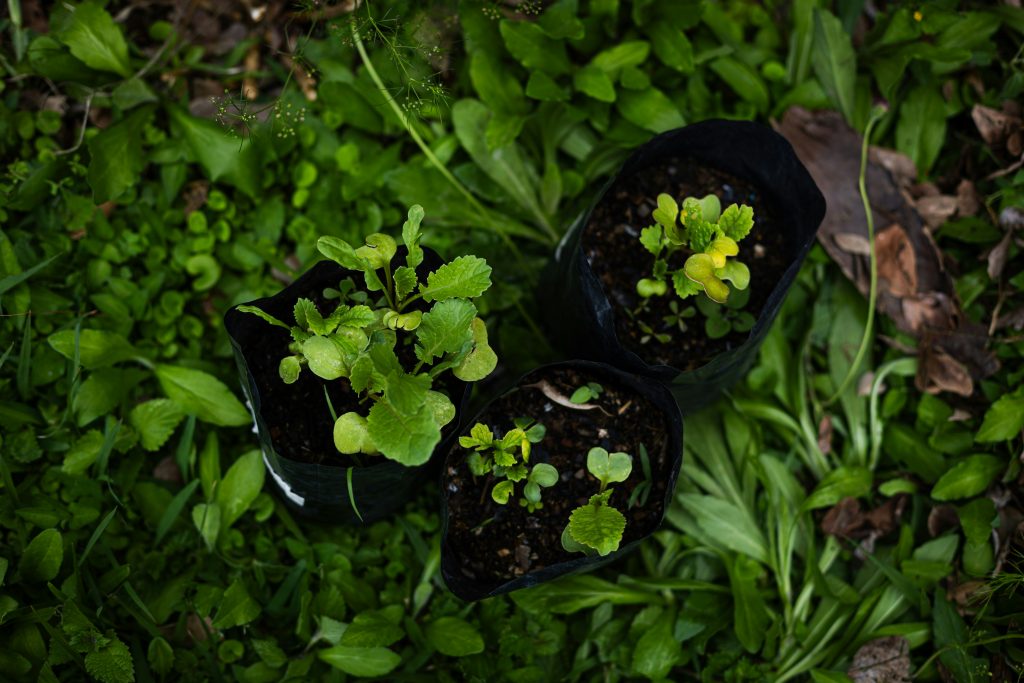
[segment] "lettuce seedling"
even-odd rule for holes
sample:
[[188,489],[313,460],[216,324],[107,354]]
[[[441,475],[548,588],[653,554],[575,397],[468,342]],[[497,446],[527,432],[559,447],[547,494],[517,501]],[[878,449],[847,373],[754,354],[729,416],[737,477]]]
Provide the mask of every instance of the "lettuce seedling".
[[[326,319],[310,299],[299,299],[294,306],[294,325],[289,325],[253,306],[240,306],[238,310],[258,316],[271,324],[287,329],[291,335],[290,354],[281,360],[278,371],[284,383],[294,383],[305,368],[324,381],[345,380],[356,394],[371,405],[367,413],[348,412],[337,417],[333,431],[335,447],[343,454],[381,454],[408,467],[426,463],[441,437],[441,429],[455,417],[456,409],[449,397],[433,388],[436,378],[448,370],[461,381],[472,382],[485,378],[495,367],[498,359],[488,343],[487,329],[472,301],[489,288],[491,267],[478,256],[461,256],[431,272],[423,283],[415,271],[423,260],[420,224],[425,214],[419,205],[411,207],[401,233],[407,252],[402,264],[396,263],[397,241],[386,234],[371,234],[358,249],[336,237],[320,237],[317,246],[322,254],[348,270],[362,274],[363,291],[348,277],[329,293],[339,302]],[[417,362],[411,369],[404,367],[397,352],[411,345]]]
[[599,384],[594,382],[590,382],[577,388],[570,397],[570,402],[574,404],[585,404],[593,400],[598,399],[603,391],[603,387]]
[[625,481],[632,471],[632,457],[625,453],[619,452],[609,454],[604,448],[594,447],[588,452],[587,470],[601,482],[599,492],[591,497],[586,505],[580,506],[573,511],[561,537],[563,548],[569,552],[582,552],[588,555],[604,556],[618,549],[626,524],[626,517],[608,503],[613,491],[608,485]]
[[[638,281],[636,289],[642,300],[637,312],[645,308],[648,298],[667,294],[670,282],[676,295],[682,300],[701,294],[717,304],[727,303],[732,290],[744,290],[749,286],[750,274],[748,267],[735,258],[739,252],[738,243],[748,235],[754,224],[753,208],[746,205],[732,204],[723,211],[718,196],[709,195],[701,199],[689,197],[679,206],[671,196],[663,193],[657,197],[658,207],[653,213],[655,224],[643,229],[638,240],[654,257],[651,276]],[[676,311],[670,324],[686,330],[682,319],[693,316],[693,308]],[[680,251],[687,257],[681,269],[669,270],[669,258]],[[665,341],[661,336],[645,330],[646,335]]]
[[518,502],[532,512],[543,507],[541,500],[541,489],[553,486],[558,480],[558,471],[547,463],[539,463],[529,466],[532,445],[540,442],[547,432],[544,426],[528,418],[517,418],[514,422],[516,426],[497,439],[488,426],[478,422],[472,427],[469,436],[459,437],[461,447],[474,450],[467,458],[467,464],[474,476],[493,475],[497,482],[491,490],[491,497],[498,504],[505,505],[514,494],[516,482],[525,481],[522,498]]

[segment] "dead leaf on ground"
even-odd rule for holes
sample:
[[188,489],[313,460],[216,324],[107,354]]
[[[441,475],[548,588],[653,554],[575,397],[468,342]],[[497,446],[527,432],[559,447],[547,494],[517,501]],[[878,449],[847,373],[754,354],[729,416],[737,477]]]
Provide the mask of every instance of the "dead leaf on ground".
[[846,497],[827,511],[820,525],[824,534],[848,539],[852,534],[863,526],[865,521],[860,504],[855,497]]
[[927,520],[927,527],[929,534],[933,537],[938,537],[948,531],[959,528],[959,517],[954,506],[947,504],[942,504],[933,507],[929,513]]
[[918,174],[914,161],[907,155],[895,150],[880,147],[873,146],[869,147],[869,160],[883,167],[889,172],[899,185],[908,187],[916,181]]
[[833,425],[832,420],[830,415],[826,415],[820,420],[818,431],[818,445],[821,452],[826,455],[832,452]]
[[909,641],[901,636],[889,636],[869,641],[859,648],[847,673],[854,683],[903,683],[910,680],[911,663],[909,655]]
[[913,249],[905,232],[899,224],[893,224],[876,235],[876,254],[879,284],[895,297],[913,296],[917,290],[916,262]]
[[1019,131],[1022,124],[1021,119],[992,108],[981,105],[975,105],[972,109],[971,115],[974,122],[977,127],[982,138],[987,144],[994,147],[1004,142],[1015,132]]
[[929,227],[934,230],[940,227],[957,212],[958,204],[958,197],[942,194],[923,197],[916,202],[916,209]]
[[[969,321],[959,308],[951,276],[943,269],[942,256],[912,203],[924,202],[933,222],[941,215],[956,213],[966,198],[941,195],[937,187],[926,184],[908,187],[896,179],[905,178],[909,169],[900,158],[876,150],[872,153],[865,180],[876,227],[898,225],[906,239],[893,254],[904,259],[888,260],[889,276],[901,275],[892,291],[885,287],[878,293],[877,310],[894,321],[901,330],[918,338],[918,351],[924,353],[935,347],[959,363],[955,368],[966,368],[973,385],[999,369],[998,361],[988,350],[987,329]],[[819,232],[819,241],[841,269],[866,297],[869,288],[870,261],[860,247],[867,239],[866,219],[856,180],[859,176],[861,136],[849,127],[838,112],[810,112],[797,106],[788,110],[775,128],[788,139],[826,198],[827,211]],[[958,373],[951,373],[946,364],[932,362],[924,372],[943,370],[938,378],[921,377],[927,386],[963,389],[965,385]],[[907,269],[908,258],[901,255],[906,248],[913,257],[913,271]]]
[[978,194],[973,182],[967,179],[964,179],[958,184],[956,197],[957,205],[956,214],[962,217],[975,215],[981,207],[981,203],[979,199]]
[[932,394],[936,394],[945,391],[967,397],[974,392],[974,383],[966,366],[937,346],[924,346],[919,355],[918,371],[915,380],[916,387],[921,391]]
[[987,274],[992,281],[999,280],[1007,262],[1013,235],[1012,231],[1007,231],[1001,240],[993,247],[989,251],[985,258],[987,262]]

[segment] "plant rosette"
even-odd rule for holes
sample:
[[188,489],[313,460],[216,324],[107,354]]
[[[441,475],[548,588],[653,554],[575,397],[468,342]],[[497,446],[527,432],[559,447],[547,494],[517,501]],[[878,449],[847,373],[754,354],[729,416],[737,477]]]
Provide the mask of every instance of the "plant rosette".
[[636,374],[668,383],[684,414],[708,404],[747,372],[813,241],[825,210],[824,198],[786,140],[767,127],[749,122],[710,120],[661,134],[635,150],[567,233],[544,275],[544,291],[560,291],[558,306],[541,306],[552,340],[571,356],[606,362]]
[[570,573],[593,569],[621,556],[657,529],[671,500],[682,459],[682,420],[671,395],[666,388],[599,363],[571,361],[541,367],[527,374],[462,427],[458,441],[449,447],[442,472],[444,515],[441,567],[447,585],[457,596],[471,601],[527,587]]
[[368,522],[385,516],[409,499],[412,488],[421,482],[434,452],[456,433],[470,383],[489,375],[498,360],[487,343],[487,331],[472,301],[490,286],[490,267],[481,259],[465,255],[445,264],[436,253],[419,245],[422,208],[413,207],[403,228],[402,246],[385,234],[372,235],[357,249],[337,238],[321,238],[317,248],[331,260],[320,262],[278,295],[233,307],[224,318],[272,479],[289,503],[303,513],[329,521]]

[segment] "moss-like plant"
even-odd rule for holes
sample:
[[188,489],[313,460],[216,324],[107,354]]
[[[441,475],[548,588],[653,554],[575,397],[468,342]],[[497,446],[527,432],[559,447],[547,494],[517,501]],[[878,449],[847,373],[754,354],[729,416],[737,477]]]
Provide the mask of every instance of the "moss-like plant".
[[562,534],[561,540],[564,549],[569,552],[582,552],[588,555],[605,556],[619,548],[626,525],[626,518],[620,511],[610,505],[609,501],[613,491],[608,485],[625,481],[632,471],[632,457],[625,453],[619,452],[609,454],[604,448],[594,447],[587,454],[587,470],[601,482],[598,493],[590,497],[588,503],[575,509],[571,514],[569,521]]
[[[341,454],[380,454],[410,467],[426,462],[441,437],[441,429],[455,417],[456,410],[450,398],[432,387],[439,376],[449,371],[459,380],[470,382],[485,378],[496,367],[497,357],[488,344],[487,330],[472,301],[490,287],[491,266],[476,256],[461,256],[439,267],[421,282],[416,270],[423,260],[420,224],[425,214],[419,205],[411,207],[401,233],[406,252],[403,264],[395,263],[399,244],[391,236],[379,233],[368,236],[358,249],[336,237],[320,237],[317,246],[322,254],[348,270],[362,274],[362,291],[350,277],[342,281],[333,293],[338,303],[326,319],[310,299],[299,299],[294,306],[294,324],[287,324],[253,306],[241,306],[238,310],[258,316],[272,324],[288,330],[292,338],[288,355],[280,361],[279,372],[284,383],[295,383],[304,367],[325,381],[345,381],[360,399],[371,404],[367,413],[349,411],[337,417],[333,432],[335,446]],[[404,367],[398,353],[409,347],[417,362],[411,369]]]
[[475,451],[467,457],[467,465],[475,476],[493,475],[497,481],[491,491],[492,501],[505,506],[514,494],[516,482],[525,481],[522,498],[518,502],[531,513],[543,507],[541,500],[541,489],[553,486],[558,480],[558,471],[552,466],[543,462],[529,466],[532,444],[538,443],[544,438],[546,430],[543,425],[528,418],[519,418],[514,421],[516,426],[497,439],[488,426],[478,422],[471,428],[470,435],[459,438],[460,446]]
[[[746,205],[731,204],[723,211],[718,196],[709,195],[702,198],[688,197],[679,205],[670,195],[662,193],[657,198],[658,207],[653,213],[655,224],[643,229],[638,240],[654,257],[651,275],[638,281],[635,289],[642,299],[638,312],[643,309],[651,297],[667,295],[670,283],[677,297],[683,300],[699,295],[716,304],[724,304],[729,301],[731,292],[744,290],[749,286],[750,274],[747,266],[735,258],[739,252],[738,243],[748,235],[754,224],[753,208]],[[681,310],[675,310],[669,325],[685,330],[684,319],[693,316],[693,309],[689,307]],[[687,256],[683,266],[674,270],[669,269],[669,258],[680,252]],[[656,334],[653,330],[643,329],[647,337],[666,342],[671,338],[666,334]]]

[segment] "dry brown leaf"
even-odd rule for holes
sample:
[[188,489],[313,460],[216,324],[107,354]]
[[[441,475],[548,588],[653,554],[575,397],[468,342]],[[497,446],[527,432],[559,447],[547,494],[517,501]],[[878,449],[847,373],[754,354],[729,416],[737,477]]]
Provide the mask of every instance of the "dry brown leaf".
[[832,452],[833,423],[830,415],[826,415],[820,420],[818,431],[818,443],[819,449],[823,454],[827,455]]
[[931,537],[937,537],[951,530],[958,528],[959,524],[959,517],[954,506],[947,504],[944,504],[933,507],[929,514],[927,520],[927,528]]
[[869,641],[859,648],[847,673],[854,683],[903,683],[910,680],[911,663],[909,655],[909,642],[903,636],[889,636]]
[[174,457],[169,455],[161,459],[153,469],[153,477],[158,480],[178,484],[182,483],[182,478],[180,470]]
[[962,217],[975,215],[979,210],[981,205],[973,182],[967,179],[964,179],[958,184],[956,197],[957,205],[956,211],[957,215]]
[[846,497],[829,509],[823,518],[820,525],[823,533],[841,538],[849,538],[853,533],[864,525],[865,519],[858,501],[852,497]]
[[860,235],[849,233],[840,233],[832,237],[839,248],[851,254],[866,256],[870,256],[870,243],[866,237]]
[[974,384],[969,371],[967,367],[937,346],[925,346],[919,355],[918,371],[915,380],[916,387],[921,391],[932,394],[937,394],[943,391],[954,393],[963,396],[970,396],[974,390]]
[[893,224],[876,234],[876,255],[879,283],[892,296],[900,298],[916,294],[917,286],[916,263],[914,252],[904,229],[899,224]]
[[902,186],[908,186],[914,183],[918,175],[916,165],[909,156],[898,151],[879,147],[871,146],[869,150],[869,158],[871,162],[876,163],[889,171],[898,184]]
[[975,105],[972,109],[971,115],[984,141],[991,146],[995,146],[1004,141],[1021,127],[1021,119],[982,105]]
[[987,263],[987,274],[991,280],[998,280],[1001,276],[1006,264],[1013,235],[1012,231],[1007,231],[1002,238],[989,252],[986,257]]
[[923,197],[916,202],[916,209],[930,229],[936,229],[954,215],[958,207],[958,197],[942,194]]

